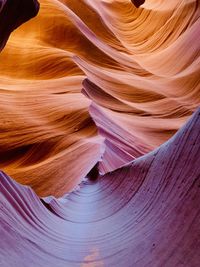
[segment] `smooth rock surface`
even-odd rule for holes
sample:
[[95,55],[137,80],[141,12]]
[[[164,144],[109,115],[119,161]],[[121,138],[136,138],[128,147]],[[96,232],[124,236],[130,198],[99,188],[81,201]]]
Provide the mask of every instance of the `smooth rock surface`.
[[200,242],[199,238],[200,232],[200,159],[199,155],[200,145],[200,108],[178,133],[156,150],[134,161],[119,169],[99,178],[97,182],[89,181],[83,182],[78,190],[60,199],[49,197],[41,201],[31,189],[18,184],[2,172],[0,177],[1,194],[0,201],[1,223],[0,234],[1,238],[0,249],[0,262],[3,267],[47,266],[52,267],[94,266],[139,267],[152,266],[159,267],[163,266],[168,267],[182,266],[198,267],[200,260]]

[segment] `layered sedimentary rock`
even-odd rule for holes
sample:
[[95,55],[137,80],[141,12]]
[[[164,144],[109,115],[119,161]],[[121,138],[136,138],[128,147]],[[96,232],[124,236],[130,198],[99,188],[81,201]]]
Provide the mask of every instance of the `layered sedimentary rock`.
[[0,171],[0,266],[5,267],[98,267],[102,266],[111,267],[199,267],[200,204],[200,109],[184,124],[200,104],[199,88],[200,76],[200,48],[198,40],[200,33],[200,6],[198,1],[162,1],[148,0],[144,1],[102,0],[41,0],[39,14],[35,19],[25,22],[37,14],[39,7],[38,2],[33,0],[0,0],[0,48],[4,49],[0,55],[0,168],[4,171]]
[[[1,121],[0,144],[0,167],[19,182],[33,187],[40,196],[54,195],[59,196],[72,190],[95,164],[100,160],[99,169],[102,173],[113,170],[159,146],[173,135],[183,124],[199,104],[199,45],[196,41],[199,35],[199,5],[197,1],[147,1],[138,8],[130,1],[102,1],[92,0],[76,1],[68,0],[62,1],[42,0],[38,16],[14,31],[6,47],[0,55],[0,99]],[[75,159],[79,159],[79,169]]]
[[34,267],[54,266],[65,267],[80,266],[84,267],[95,266],[139,267],[148,266],[163,266],[170,267],[174,266],[197,267],[200,261],[199,247],[200,249],[200,220],[200,159],[199,155],[200,145],[200,108],[181,130],[167,142],[152,152],[131,162],[125,166],[101,177],[96,182],[90,181],[82,182],[79,189],[65,197],[58,199],[51,197],[40,200],[33,190],[18,184],[2,172],[0,177],[1,185],[1,196],[0,200],[1,220],[0,234],[1,238],[0,249],[0,259],[3,267],[21,267],[25,266]]

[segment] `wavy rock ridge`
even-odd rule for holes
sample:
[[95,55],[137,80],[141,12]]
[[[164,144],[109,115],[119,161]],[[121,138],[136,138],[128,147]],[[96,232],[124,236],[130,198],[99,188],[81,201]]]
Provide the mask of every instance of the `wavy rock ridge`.
[[199,105],[200,60],[200,47],[197,41],[200,34],[200,6],[198,1],[158,1],[150,0],[142,1],[80,0],[41,0],[39,13],[37,17],[23,24],[38,13],[39,5],[36,0],[0,0],[0,48],[3,49],[8,39],[7,45],[0,56],[0,168],[4,171],[0,172],[0,266],[5,267],[52,267],[93,267],[97,266],[136,267],[154,266],[163,267],[199,267],[200,203],[200,162],[199,152],[200,110],[196,111],[192,117],[184,124]]
[[5,267],[20,266],[64,266],[125,266],[129,267],[154,266],[184,266],[197,267],[200,260],[199,248],[200,220],[200,160],[199,156],[200,142],[200,108],[179,132],[167,142],[152,152],[140,158],[117,170],[103,176],[96,182],[82,182],[79,190],[65,197],[58,199],[51,197],[41,200],[37,196],[31,189],[16,183],[4,173],[1,173],[1,193],[0,204],[2,217],[1,222],[1,241],[0,248],[1,262]]
[[[92,0],[73,1],[41,0],[40,11],[37,17],[14,31],[0,57],[0,108],[1,112],[0,151],[0,168],[22,184],[29,185],[41,196],[55,195],[60,196],[72,190],[99,160],[99,169],[102,174],[113,170],[154,149],[170,138],[185,122],[199,104],[199,45],[197,41],[199,34],[199,1],[159,1],[149,0],[137,9],[130,1]],[[80,161],[77,169],[77,157]],[[88,112],[92,101],[92,106]]]

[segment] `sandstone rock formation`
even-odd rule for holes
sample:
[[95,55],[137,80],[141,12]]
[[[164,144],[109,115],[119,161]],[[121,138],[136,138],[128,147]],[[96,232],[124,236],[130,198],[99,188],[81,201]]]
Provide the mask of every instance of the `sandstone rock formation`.
[[200,110],[198,109],[200,101],[200,46],[198,41],[200,34],[200,8],[199,1],[149,0],[144,1],[116,0],[41,0],[38,14],[39,4],[36,0],[0,0],[0,120],[0,205],[0,266],[5,267],[153,267],[199,267],[200,257],[200,207]]

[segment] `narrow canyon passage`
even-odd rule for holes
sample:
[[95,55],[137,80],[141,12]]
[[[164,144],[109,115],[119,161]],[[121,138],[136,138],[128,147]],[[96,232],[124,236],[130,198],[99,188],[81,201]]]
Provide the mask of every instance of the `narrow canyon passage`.
[[0,205],[0,267],[199,267],[200,257],[200,93],[200,47],[199,43],[200,29],[200,0],[155,1],[93,0],[37,0],[0,0]]

